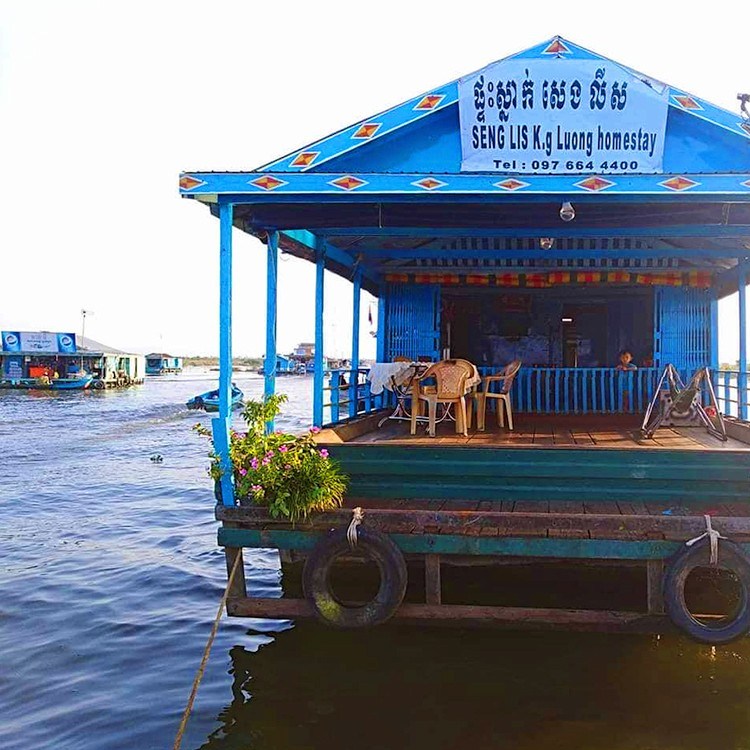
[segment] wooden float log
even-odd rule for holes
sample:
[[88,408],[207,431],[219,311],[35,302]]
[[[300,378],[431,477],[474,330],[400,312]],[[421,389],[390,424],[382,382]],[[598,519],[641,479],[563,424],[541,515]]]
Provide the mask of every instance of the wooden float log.
[[[560,538],[541,536],[479,536],[455,534],[438,534],[395,533],[388,535],[404,554],[429,554],[522,557],[546,559],[635,560],[664,559],[676,552],[681,546],[681,542],[670,540],[634,540],[595,538]],[[218,531],[218,544],[222,546],[279,549],[290,549],[304,552],[313,549],[324,535],[323,530],[312,531],[281,529],[254,529],[221,527]],[[750,554],[750,543],[741,543],[741,547]]]
[[[626,611],[584,610],[466,605],[403,603],[395,613],[393,621],[406,624],[431,622],[435,624],[447,623],[530,628],[642,633],[665,632],[673,630],[666,617]],[[229,616],[277,619],[301,619],[314,617],[313,609],[305,599],[240,598],[228,600],[227,609]]]
[[[437,527],[445,533],[467,533],[470,528],[500,528],[504,537],[519,534],[545,534],[549,531],[577,532],[584,537],[605,537],[609,534],[622,537],[624,532],[646,536],[650,534],[669,534],[671,538],[679,537],[690,538],[705,531],[705,519],[698,509],[695,515],[641,515],[586,513],[521,512],[457,510],[423,510],[368,508],[364,505],[365,523],[383,531],[397,532],[410,527],[417,533]],[[265,508],[242,506],[227,507],[219,505],[216,509],[216,520],[233,523],[242,528],[293,528],[287,519],[272,519]],[[311,515],[308,519],[292,526],[297,531],[321,530],[348,525],[351,519],[351,510],[342,509]],[[750,516],[712,516],[712,526],[726,535],[750,537]]]

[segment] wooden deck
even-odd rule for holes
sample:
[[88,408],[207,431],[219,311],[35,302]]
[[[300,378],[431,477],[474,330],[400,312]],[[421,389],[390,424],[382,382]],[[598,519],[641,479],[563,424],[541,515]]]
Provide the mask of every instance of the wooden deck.
[[750,451],[750,445],[732,437],[723,443],[700,427],[659,429],[653,439],[642,439],[639,433],[640,419],[628,416],[594,415],[555,415],[518,415],[514,432],[496,426],[494,415],[488,415],[486,432],[470,429],[468,438],[456,433],[453,421],[438,424],[436,438],[426,435],[424,426],[420,425],[417,434],[412,437],[408,422],[390,421],[378,428],[375,422],[368,424],[368,431],[361,434],[343,433],[343,440],[348,444],[386,444],[423,446],[438,445],[453,445],[473,447],[528,447],[533,446],[575,448],[656,449]]

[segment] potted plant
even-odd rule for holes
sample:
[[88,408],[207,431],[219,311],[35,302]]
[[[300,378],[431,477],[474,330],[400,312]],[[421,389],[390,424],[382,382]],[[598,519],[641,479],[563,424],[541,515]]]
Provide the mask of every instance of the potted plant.
[[[230,431],[230,457],[232,462],[236,494],[241,504],[251,503],[267,507],[272,517],[287,517],[293,522],[306,517],[310,513],[341,507],[347,484],[347,478],[325,448],[319,448],[315,441],[316,427],[301,436],[278,431],[267,433],[266,425],[280,413],[280,406],[288,400],[284,394],[268,396],[264,401],[248,401],[243,411],[243,417],[247,427],[246,432]],[[214,452],[209,472],[218,485],[222,472],[218,457]],[[196,425],[195,430],[210,438],[210,431],[201,425]]]

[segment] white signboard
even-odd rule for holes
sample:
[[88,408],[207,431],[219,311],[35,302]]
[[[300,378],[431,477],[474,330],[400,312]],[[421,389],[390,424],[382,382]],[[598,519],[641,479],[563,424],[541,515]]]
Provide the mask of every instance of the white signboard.
[[669,87],[639,78],[614,63],[600,60],[518,60],[498,62],[459,80],[459,104],[462,156],[461,171],[531,174],[612,173],[662,173],[663,158]]
[[44,332],[2,331],[2,351],[7,352],[54,353],[76,353],[75,333]]

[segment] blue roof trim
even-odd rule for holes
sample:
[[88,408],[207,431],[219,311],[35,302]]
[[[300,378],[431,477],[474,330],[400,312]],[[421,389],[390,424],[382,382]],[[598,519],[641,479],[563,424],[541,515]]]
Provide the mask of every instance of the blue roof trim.
[[651,196],[698,195],[730,195],[741,200],[750,200],[750,174],[723,174],[583,175],[510,175],[478,173],[446,174],[380,174],[280,173],[247,172],[229,173],[195,172],[182,174],[180,193],[186,197],[206,194],[258,196],[259,200],[270,200],[279,195],[339,196],[356,195],[385,195],[470,194],[496,196],[559,194],[570,196],[593,195],[647,195]]

